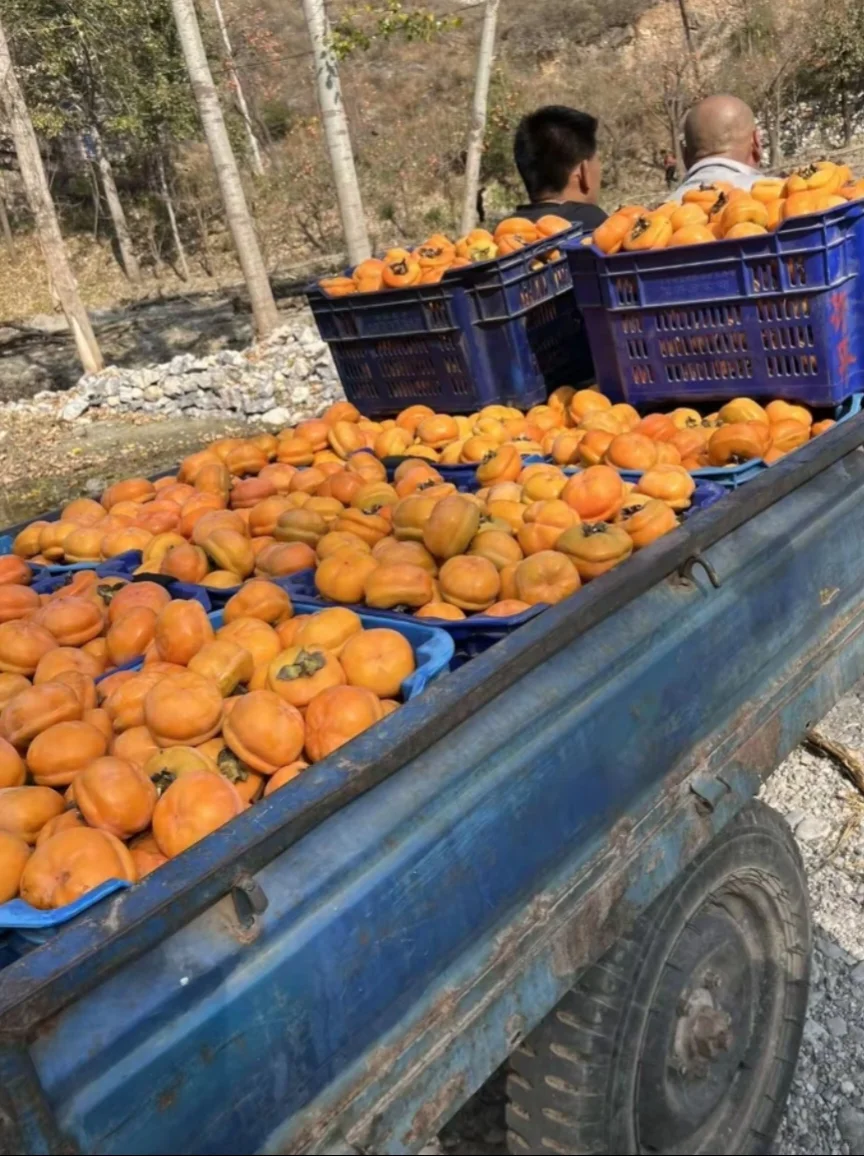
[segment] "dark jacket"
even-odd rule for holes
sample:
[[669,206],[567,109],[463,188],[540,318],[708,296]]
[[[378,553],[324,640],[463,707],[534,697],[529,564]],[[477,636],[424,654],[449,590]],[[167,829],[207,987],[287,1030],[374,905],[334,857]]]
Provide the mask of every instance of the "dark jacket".
[[581,223],[587,232],[591,232],[606,220],[607,214],[597,205],[579,202],[538,202],[518,206],[513,216],[523,217],[532,221],[536,221],[547,215],[559,216],[574,223]]

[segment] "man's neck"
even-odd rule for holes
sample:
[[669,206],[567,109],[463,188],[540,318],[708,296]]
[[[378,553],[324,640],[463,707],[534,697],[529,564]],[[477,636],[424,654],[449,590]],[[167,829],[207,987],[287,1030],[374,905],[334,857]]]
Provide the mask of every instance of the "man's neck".
[[721,152],[698,157],[688,168],[692,169],[705,162],[721,160],[735,163],[744,167],[751,168],[755,167],[750,159],[743,159],[738,156]]
[[533,199],[531,204],[548,204],[583,203],[587,203],[584,195],[579,191],[573,191],[566,189],[560,192],[543,194]]

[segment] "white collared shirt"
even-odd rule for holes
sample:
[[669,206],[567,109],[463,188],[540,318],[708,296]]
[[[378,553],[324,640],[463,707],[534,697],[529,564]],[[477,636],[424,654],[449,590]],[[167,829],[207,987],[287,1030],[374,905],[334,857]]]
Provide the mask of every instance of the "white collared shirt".
[[671,199],[680,201],[687,190],[697,188],[702,184],[710,184],[716,181],[724,181],[734,186],[749,190],[755,181],[764,175],[761,171],[748,165],[724,156],[706,157],[697,162],[687,173],[683,182],[671,195]]

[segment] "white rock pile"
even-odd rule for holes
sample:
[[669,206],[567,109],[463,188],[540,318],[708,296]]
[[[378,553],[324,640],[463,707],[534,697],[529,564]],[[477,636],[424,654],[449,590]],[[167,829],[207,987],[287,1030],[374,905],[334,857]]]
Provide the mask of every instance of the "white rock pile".
[[71,422],[85,417],[91,409],[106,408],[118,414],[133,412],[169,417],[205,418],[218,416],[250,420],[278,429],[320,413],[329,403],[344,397],[327,343],[321,340],[310,314],[303,311],[265,340],[242,351],[225,350],[199,358],[186,353],[162,364],[136,368],[109,367],[98,374],[83,376],[76,387],[64,395],[60,418]]

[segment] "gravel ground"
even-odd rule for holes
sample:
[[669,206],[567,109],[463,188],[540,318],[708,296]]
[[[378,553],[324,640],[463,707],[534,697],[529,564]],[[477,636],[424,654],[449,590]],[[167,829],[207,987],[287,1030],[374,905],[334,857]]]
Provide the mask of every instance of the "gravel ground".
[[[864,948],[864,799],[831,758],[799,748],[784,762],[768,783],[762,797],[788,819],[801,846],[810,882],[816,945],[809,1012],[799,1064],[785,1119],[774,1150],[787,1156],[864,1156]],[[424,1152],[432,1156],[506,1156],[503,1080],[499,1074],[482,1089]],[[818,727],[822,735],[864,753],[864,682],[840,701]]]

